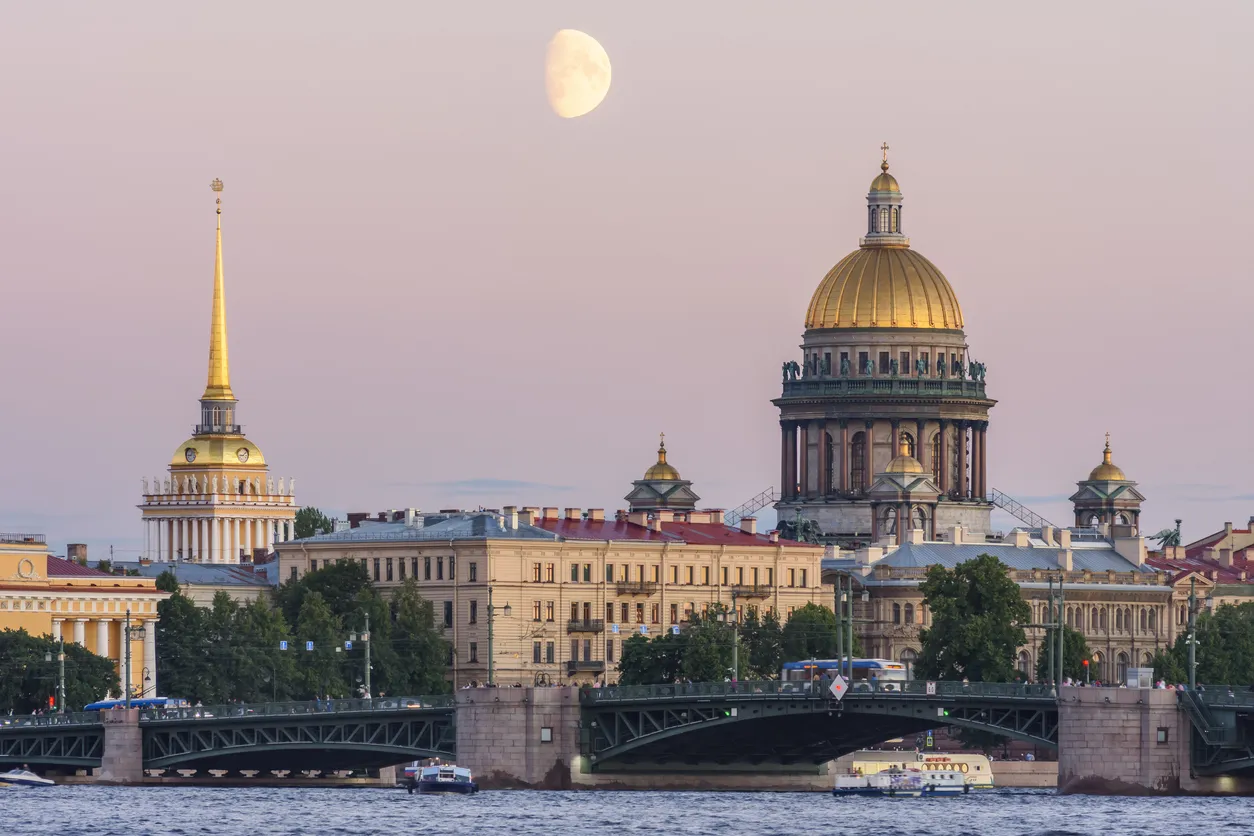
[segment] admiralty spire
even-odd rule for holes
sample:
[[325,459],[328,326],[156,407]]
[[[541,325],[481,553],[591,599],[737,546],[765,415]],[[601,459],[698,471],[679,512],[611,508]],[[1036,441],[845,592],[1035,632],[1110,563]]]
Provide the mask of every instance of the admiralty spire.
[[273,479],[261,449],[244,435],[237,416],[237,399],[231,389],[222,240],[222,181],[216,179],[210,184],[216,199],[217,220],[207,379],[200,401],[199,422],[193,427],[193,435],[176,448],[164,476],[143,480],[143,500],[140,505],[144,530],[143,558],[155,561],[189,561],[209,563],[237,563],[259,551],[271,552],[275,544],[293,537],[295,511],[294,480]]

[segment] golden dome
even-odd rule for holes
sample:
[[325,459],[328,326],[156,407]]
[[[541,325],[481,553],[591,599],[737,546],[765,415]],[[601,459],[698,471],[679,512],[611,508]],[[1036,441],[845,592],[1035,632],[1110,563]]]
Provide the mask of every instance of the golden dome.
[[963,327],[962,313],[955,293],[941,272],[923,256],[905,246],[865,246],[844,257],[824,278],[813,295],[805,321],[805,328],[840,328],[891,327],[957,330]]
[[681,481],[680,472],[666,461],[666,453],[663,433],[657,453],[658,461],[646,471],[643,478],[644,481]]
[[179,446],[172,456],[171,465],[194,468],[220,466],[236,468],[243,466],[264,468],[266,463],[262,452],[255,444],[241,436],[211,436],[207,437],[193,437]]
[[1109,433],[1103,454],[1103,462],[1091,471],[1088,481],[1129,481],[1123,471],[1112,462],[1112,455],[1109,440]]
[[900,444],[899,455],[889,462],[885,470],[886,473],[910,474],[920,474],[924,473],[923,467],[919,461],[910,455],[907,442],[902,440]]
[[875,178],[870,187],[870,191],[895,192],[900,192],[898,183],[894,176],[888,173],[888,164],[886,160],[881,165],[882,173]]

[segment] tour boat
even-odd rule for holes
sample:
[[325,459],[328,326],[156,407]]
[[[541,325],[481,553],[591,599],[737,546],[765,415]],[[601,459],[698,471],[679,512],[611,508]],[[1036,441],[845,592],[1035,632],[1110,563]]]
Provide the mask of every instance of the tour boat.
[[962,773],[956,770],[935,770],[926,772],[916,769],[893,768],[866,775],[856,773],[838,776],[833,791],[833,796],[855,796],[859,795],[897,797],[945,796],[967,794],[972,789]]
[[478,792],[478,784],[474,782],[470,770],[449,764],[418,767],[416,764],[405,768],[404,772],[408,793],[433,793],[472,794]]
[[41,777],[25,769],[14,769],[7,772],[0,773],[0,786],[8,785],[14,787],[37,787],[52,786],[56,783],[49,779]]

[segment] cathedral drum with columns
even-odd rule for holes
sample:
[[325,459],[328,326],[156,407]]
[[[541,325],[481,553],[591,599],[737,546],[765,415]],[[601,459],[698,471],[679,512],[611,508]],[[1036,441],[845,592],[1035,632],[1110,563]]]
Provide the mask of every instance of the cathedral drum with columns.
[[166,477],[155,478],[150,486],[144,478],[141,509],[144,527],[144,559],[156,561],[182,560],[209,563],[240,563],[242,555],[273,551],[275,544],[293,538],[295,513],[294,480],[272,479],[260,448],[244,436],[236,414],[237,401],[230,386],[222,250],[220,180],[215,180],[211,186],[217,195],[217,229],[207,385],[201,398],[200,418],[191,437],[175,449]]
[[886,145],[884,160],[868,194],[867,232],[858,249],[840,260],[823,279],[812,297],[806,317],[801,360],[783,364],[783,394],[773,402],[781,412],[781,489],[777,509],[781,520],[802,516],[817,524],[825,540],[851,548],[910,529],[922,529],[929,540],[956,524],[969,531],[988,532],[992,505],[987,498],[985,443],[989,409],[996,403],[985,395],[985,366],[970,359],[961,309],[952,287],[937,267],[913,249],[903,231],[902,194],[888,167]]

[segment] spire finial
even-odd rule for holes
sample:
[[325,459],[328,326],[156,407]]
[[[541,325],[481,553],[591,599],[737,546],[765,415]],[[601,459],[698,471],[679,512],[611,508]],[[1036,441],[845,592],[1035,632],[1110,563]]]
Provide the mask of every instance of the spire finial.
[[665,435],[663,431],[659,436],[658,461],[659,464],[666,464],[666,450],[664,442]]
[[891,147],[885,142],[881,144],[881,148],[883,159],[881,167],[882,171],[887,171],[889,167],[887,160],[887,154]]
[[215,253],[214,282],[212,302],[210,343],[207,386],[201,400],[235,400],[229,382],[229,368],[225,308],[225,298],[221,230],[221,193],[223,189],[223,181],[215,178],[211,183],[211,189],[217,195],[216,200],[217,227]]
[[1112,453],[1110,445],[1110,432],[1105,432],[1105,446],[1103,456],[1103,460],[1105,464],[1110,464],[1112,461]]

